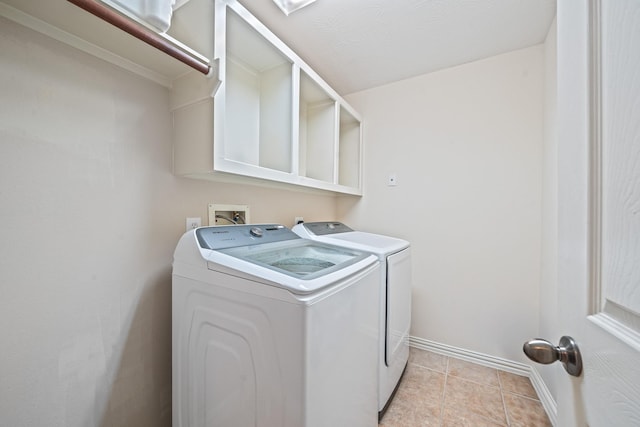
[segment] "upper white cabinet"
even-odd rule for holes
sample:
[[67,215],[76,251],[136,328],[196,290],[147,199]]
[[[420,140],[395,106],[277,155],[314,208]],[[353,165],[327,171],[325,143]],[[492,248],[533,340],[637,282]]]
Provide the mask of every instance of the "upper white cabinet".
[[192,0],[184,6],[183,16],[215,16],[214,56],[219,62],[220,87],[207,86],[205,78],[192,71],[173,83],[172,106],[174,125],[174,172],[178,175],[196,178],[217,179],[235,175],[361,196],[361,121],[359,115],[304,62],[269,30],[235,0],[217,0],[213,3],[197,0]]
[[[360,116],[295,53],[254,17],[236,0],[182,0],[173,12],[170,28],[166,34],[154,30],[152,35],[205,64],[213,70],[208,76],[197,71],[65,0],[0,0],[0,15],[130,70],[170,88],[170,107],[173,119],[174,171],[175,175],[205,179],[279,183],[355,195],[362,195],[362,131]],[[99,0],[121,15],[127,15],[118,7],[119,1]],[[128,20],[148,29],[149,25],[128,14]]]

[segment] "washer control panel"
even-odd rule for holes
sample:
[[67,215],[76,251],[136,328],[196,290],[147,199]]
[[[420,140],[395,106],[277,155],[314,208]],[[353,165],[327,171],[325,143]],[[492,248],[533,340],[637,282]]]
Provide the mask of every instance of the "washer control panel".
[[353,230],[344,224],[339,222],[310,222],[301,224],[311,233],[318,236],[341,233],[348,232],[352,232]]
[[254,236],[255,237],[262,237],[263,235],[263,230],[259,227],[252,227],[250,230],[250,235]]
[[301,239],[298,236],[285,226],[278,224],[262,224],[258,225],[237,225],[206,227],[195,229],[196,236],[199,243],[202,248],[215,250],[242,246],[246,246],[290,240]]

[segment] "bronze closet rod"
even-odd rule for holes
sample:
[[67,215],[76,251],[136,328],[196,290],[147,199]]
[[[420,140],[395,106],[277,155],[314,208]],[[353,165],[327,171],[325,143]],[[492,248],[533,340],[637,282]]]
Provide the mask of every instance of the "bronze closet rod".
[[93,0],[67,0],[70,2],[137,38],[146,43],[162,51],[187,65],[204,74],[208,74],[211,68],[209,64],[189,54],[177,46],[146,27],[121,15],[105,5]]

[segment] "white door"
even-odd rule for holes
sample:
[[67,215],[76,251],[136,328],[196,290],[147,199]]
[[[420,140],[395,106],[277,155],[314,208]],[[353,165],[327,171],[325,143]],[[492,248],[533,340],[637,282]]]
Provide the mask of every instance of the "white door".
[[558,17],[559,241],[559,318],[565,334],[574,337],[581,351],[585,368],[579,379],[563,373],[558,380],[558,426],[623,427],[640,425],[640,0],[558,0]]

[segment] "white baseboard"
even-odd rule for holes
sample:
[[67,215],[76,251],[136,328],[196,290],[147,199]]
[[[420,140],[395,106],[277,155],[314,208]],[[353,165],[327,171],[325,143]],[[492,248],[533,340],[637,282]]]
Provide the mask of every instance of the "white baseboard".
[[529,378],[553,426],[557,426],[557,404],[535,367],[525,364],[456,347],[432,341],[417,337],[409,336],[409,345],[412,347],[451,357],[468,361],[480,365],[527,377]]
[[537,369],[533,366],[530,366],[531,372],[529,377],[548,416],[550,421],[554,427],[557,426],[557,404],[543,380]]

